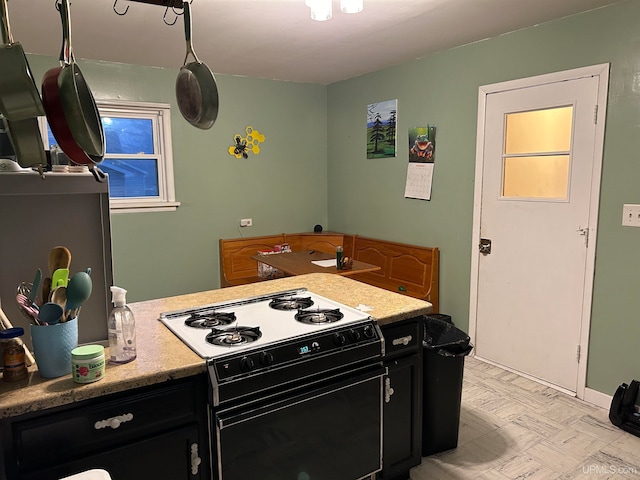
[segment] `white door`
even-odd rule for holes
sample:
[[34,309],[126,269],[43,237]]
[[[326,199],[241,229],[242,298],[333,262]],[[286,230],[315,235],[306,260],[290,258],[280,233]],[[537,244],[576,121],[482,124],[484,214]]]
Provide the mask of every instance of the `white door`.
[[591,288],[593,262],[588,254],[594,243],[597,197],[593,192],[594,170],[598,167],[597,180],[599,184],[600,151],[596,115],[599,96],[599,76],[585,77],[500,91],[486,95],[481,167],[478,219],[478,251],[475,255],[476,268],[475,295],[475,339],[477,356],[573,392],[578,390],[580,348],[587,337],[582,335],[584,316],[589,309],[585,302],[585,287]]

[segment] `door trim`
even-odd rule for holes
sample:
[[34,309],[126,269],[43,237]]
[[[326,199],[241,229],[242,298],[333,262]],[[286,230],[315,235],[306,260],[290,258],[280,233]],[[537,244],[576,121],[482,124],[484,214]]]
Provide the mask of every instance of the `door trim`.
[[584,399],[585,394],[592,298],[593,294],[593,281],[595,270],[595,260],[597,229],[605,127],[610,63],[596,65],[482,86],[479,87],[478,102],[474,201],[473,210],[469,320],[469,334],[474,344],[476,340],[479,268],[480,255],[479,250],[483,171],[484,161],[484,147],[486,108],[487,98],[489,94],[588,77],[599,77],[597,103],[598,107],[594,146],[593,170],[590,193],[591,199],[589,210],[589,241],[586,254],[586,267],[582,308],[582,320],[580,330],[580,358],[576,394],[579,399]]

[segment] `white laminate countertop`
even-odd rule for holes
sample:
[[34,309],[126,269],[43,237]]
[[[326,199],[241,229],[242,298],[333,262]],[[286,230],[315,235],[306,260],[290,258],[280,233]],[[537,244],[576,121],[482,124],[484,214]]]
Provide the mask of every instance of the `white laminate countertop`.
[[166,381],[200,374],[206,371],[206,363],[179,339],[158,320],[160,313],[175,310],[302,287],[336,301],[354,307],[365,305],[372,308],[368,312],[381,326],[431,312],[432,307],[430,303],[375,287],[338,275],[317,273],[286,278],[129,304],[136,318],[137,360],[121,365],[107,364],[105,378],[94,383],[82,385],[73,382],[70,375],[52,379],[41,378],[35,365],[29,368],[28,379],[10,383],[0,380],[0,419],[41,410]]

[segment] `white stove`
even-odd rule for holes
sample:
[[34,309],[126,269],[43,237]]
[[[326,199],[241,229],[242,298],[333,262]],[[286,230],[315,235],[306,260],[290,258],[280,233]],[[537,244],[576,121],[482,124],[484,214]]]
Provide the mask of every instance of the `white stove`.
[[[168,328],[202,358],[209,359],[228,354],[254,349],[262,349],[286,340],[315,335],[326,329],[351,325],[372,318],[366,313],[301,288],[271,294],[162,313],[160,319]],[[231,336],[234,332],[249,333],[247,342],[237,337],[215,344],[211,342],[212,337]],[[271,302],[283,301],[286,306],[295,308],[282,310],[271,307]],[[295,316],[306,316],[312,317],[307,324],[297,320]],[[290,304],[302,305],[299,309]],[[213,331],[219,334],[210,335]]]
[[300,288],[266,295],[207,305],[161,314],[160,319],[171,331],[206,361],[209,381],[210,429],[216,480],[243,480],[254,477],[256,471],[265,472],[269,478],[334,478],[341,480],[368,478],[381,468],[382,434],[382,406],[384,338],[376,321],[366,313]]

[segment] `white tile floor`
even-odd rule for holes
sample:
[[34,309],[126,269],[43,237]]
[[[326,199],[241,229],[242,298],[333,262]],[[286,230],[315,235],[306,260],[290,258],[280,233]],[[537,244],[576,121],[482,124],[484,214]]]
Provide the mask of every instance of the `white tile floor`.
[[607,411],[495,366],[467,357],[465,365],[458,448],[422,459],[422,464],[411,470],[411,480],[453,480],[562,479],[618,480],[640,478],[640,439],[610,424]]

